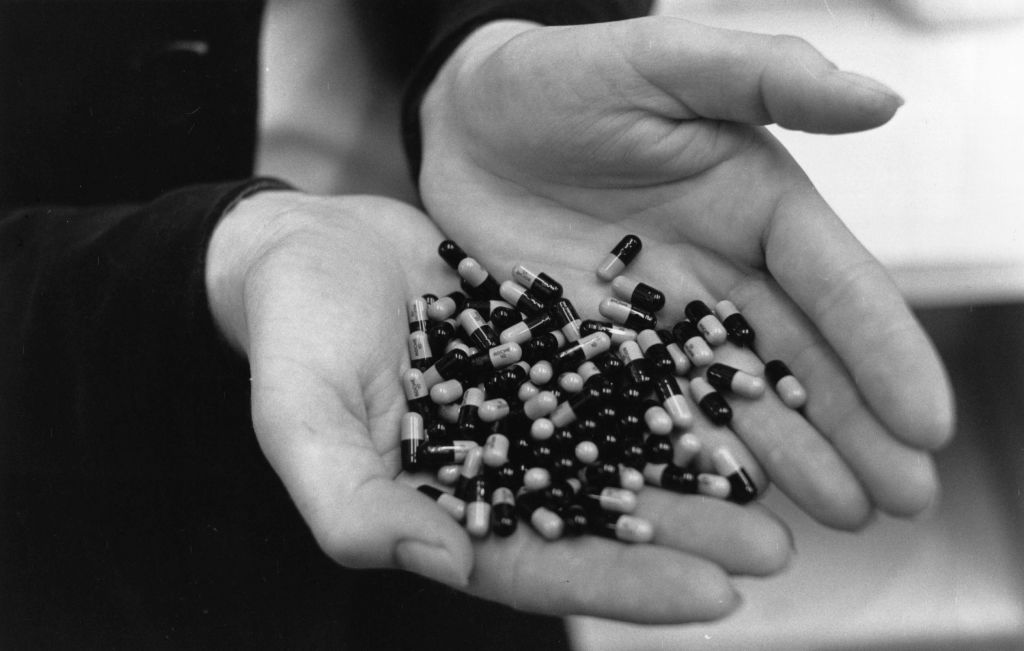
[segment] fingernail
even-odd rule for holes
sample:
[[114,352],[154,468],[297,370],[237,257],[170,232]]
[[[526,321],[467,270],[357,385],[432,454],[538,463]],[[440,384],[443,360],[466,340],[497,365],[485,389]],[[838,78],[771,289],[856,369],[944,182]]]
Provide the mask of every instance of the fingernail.
[[401,568],[454,587],[465,587],[468,583],[468,577],[448,550],[443,547],[415,540],[405,540],[399,542],[395,548],[395,558],[397,563]]
[[895,91],[878,81],[874,79],[855,73],[847,71],[837,71],[837,74],[841,76],[845,82],[861,89],[885,95],[897,102],[897,106],[901,106],[905,103],[905,99]]

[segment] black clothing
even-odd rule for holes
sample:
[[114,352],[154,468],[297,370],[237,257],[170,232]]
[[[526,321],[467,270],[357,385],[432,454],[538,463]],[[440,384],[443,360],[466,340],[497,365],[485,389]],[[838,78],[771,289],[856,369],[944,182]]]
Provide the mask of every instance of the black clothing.
[[[0,2],[0,636],[0,648],[26,648],[519,648],[564,648],[562,622],[483,602],[400,571],[347,571],[324,557],[261,452],[251,429],[247,364],[223,342],[209,314],[202,275],[207,241],[219,217],[238,197],[282,184],[250,177],[253,162],[260,2]],[[415,116],[421,93],[438,67],[470,27],[503,15],[560,23],[616,19],[647,10],[647,2],[381,2],[379,16],[431,13],[403,43],[434,49],[405,59],[425,61],[410,86],[407,116]]]

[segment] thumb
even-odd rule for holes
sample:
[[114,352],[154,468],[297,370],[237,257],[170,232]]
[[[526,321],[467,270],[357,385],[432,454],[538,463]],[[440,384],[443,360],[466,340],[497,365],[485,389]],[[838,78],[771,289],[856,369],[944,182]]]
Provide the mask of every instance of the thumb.
[[[253,394],[254,425],[262,448],[324,552],[341,565],[353,568],[402,568],[455,587],[465,587],[472,569],[473,553],[469,538],[459,525],[435,503],[411,487],[395,481],[395,469],[391,469],[375,447],[364,419],[369,406],[340,404],[339,395],[354,395],[325,388],[322,395],[291,373],[278,371],[273,377],[285,378],[284,383],[275,387],[260,383],[254,371]],[[375,425],[392,433],[397,444],[398,420],[383,415]]]
[[651,108],[675,119],[708,118],[755,124],[775,123],[786,128],[818,133],[838,133],[860,131],[876,127],[888,121],[903,102],[901,97],[883,84],[867,77],[838,69],[810,44],[798,37],[765,35],[709,27],[674,18],[660,16],[608,24],[607,29],[618,30],[617,41],[628,65],[660,92],[648,97],[662,96]]

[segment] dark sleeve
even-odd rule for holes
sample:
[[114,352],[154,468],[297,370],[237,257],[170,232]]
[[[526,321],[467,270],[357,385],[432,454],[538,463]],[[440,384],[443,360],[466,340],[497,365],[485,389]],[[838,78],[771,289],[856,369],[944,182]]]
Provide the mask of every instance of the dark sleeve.
[[[10,463],[16,450],[24,462],[6,470],[100,476],[114,471],[150,475],[169,472],[169,448],[140,432],[131,433],[116,423],[144,421],[135,414],[160,414],[170,430],[189,431],[170,424],[193,416],[192,391],[181,390],[203,377],[248,377],[243,360],[231,351],[219,335],[207,305],[204,275],[207,242],[220,216],[239,198],[265,188],[285,187],[275,180],[248,180],[243,182],[190,187],[169,193],[148,204],[93,207],[31,207],[0,214],[0,331],[3,335],[0,368],[4,400],[0,412],[2,463]],[[64,459],[74,459],[72,466],[62,468]],[[197,442],[177,440],[190,446]]]
[[429,36],[427,49],[406,85],[402,107],[402,137],[413,178],[418,179],[422,153],[419,111],[423,97],[434,78],[449,56],[472,31],[490,21],[501,19],[523,19],[546,25],[566,25],[605,22],[643,16],[650,11],[653,0],[449,0],[434,3],[437,10],[428,22]]

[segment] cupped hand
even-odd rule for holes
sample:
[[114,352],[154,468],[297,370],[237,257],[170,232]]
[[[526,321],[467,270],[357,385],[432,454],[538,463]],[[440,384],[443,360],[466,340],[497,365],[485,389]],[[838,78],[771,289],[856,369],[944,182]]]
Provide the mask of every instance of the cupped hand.
[[727,573],[766,575],[781,569],[789,559],[790,541],[787,529],[763,508],[742,508],[720,500],[670,494],[657,489],[642,490],[639,512],[656,526],[655,544],[633,545],[592,537],[546,542],[523,523],[509,539],[472,540],[443,508],[417,491],[401,472],[398,448],[400,421],[407,408],[399,377],[408,368],[406,303],[412,296],[455,289],[455,277],[434,253],[443,236],[423,214],[401,203],[377,197],[314,198],[291,192],[264,192],[242,200],[217,226],[208,255],[207,280],[213,314],[227,337],[247,355],[251,367],[253,424],[261,447],[324,551],[348,567],[401,567],[494,601],[545,614],[588,614],[644,622],[678,622],[716,618],[738,605]]
[[[522,21],[496,21],[477,30],[453,53],[426,94],[420,113],[424,154],[419,182],[425,208],[442,229],[501,278],[517,263],[551,274],[572,290],[578,309],[589,317],[608,289],[594,278],[594,268],[624,233],[640,235],[646,248],[627,273],[664,291],[669,299],[661,322],[673,324],[687,301],[730,299],[755,327],[760,358],[783,360],[807,388],[810,397],[802,414],[789,410],[774,398],[735,404],[734,433],[775,484],[816,519],[830,526],[853,529],[866,523],[876,508],[902,517],[920,513],[934,501],[938,484],[928,450],[942,446],[951,436],[953,413],[948,379],[936,353],[883,268],[846,229],[782,146],[760,125],[767,124],[832,134],[875,127],[890,119],[903,100],[876,81],[837,69],[802,40],[713,29],[669,17],[570,27],[542,27]],[[748,351],[730,350],[727,358],[751,364]]]

